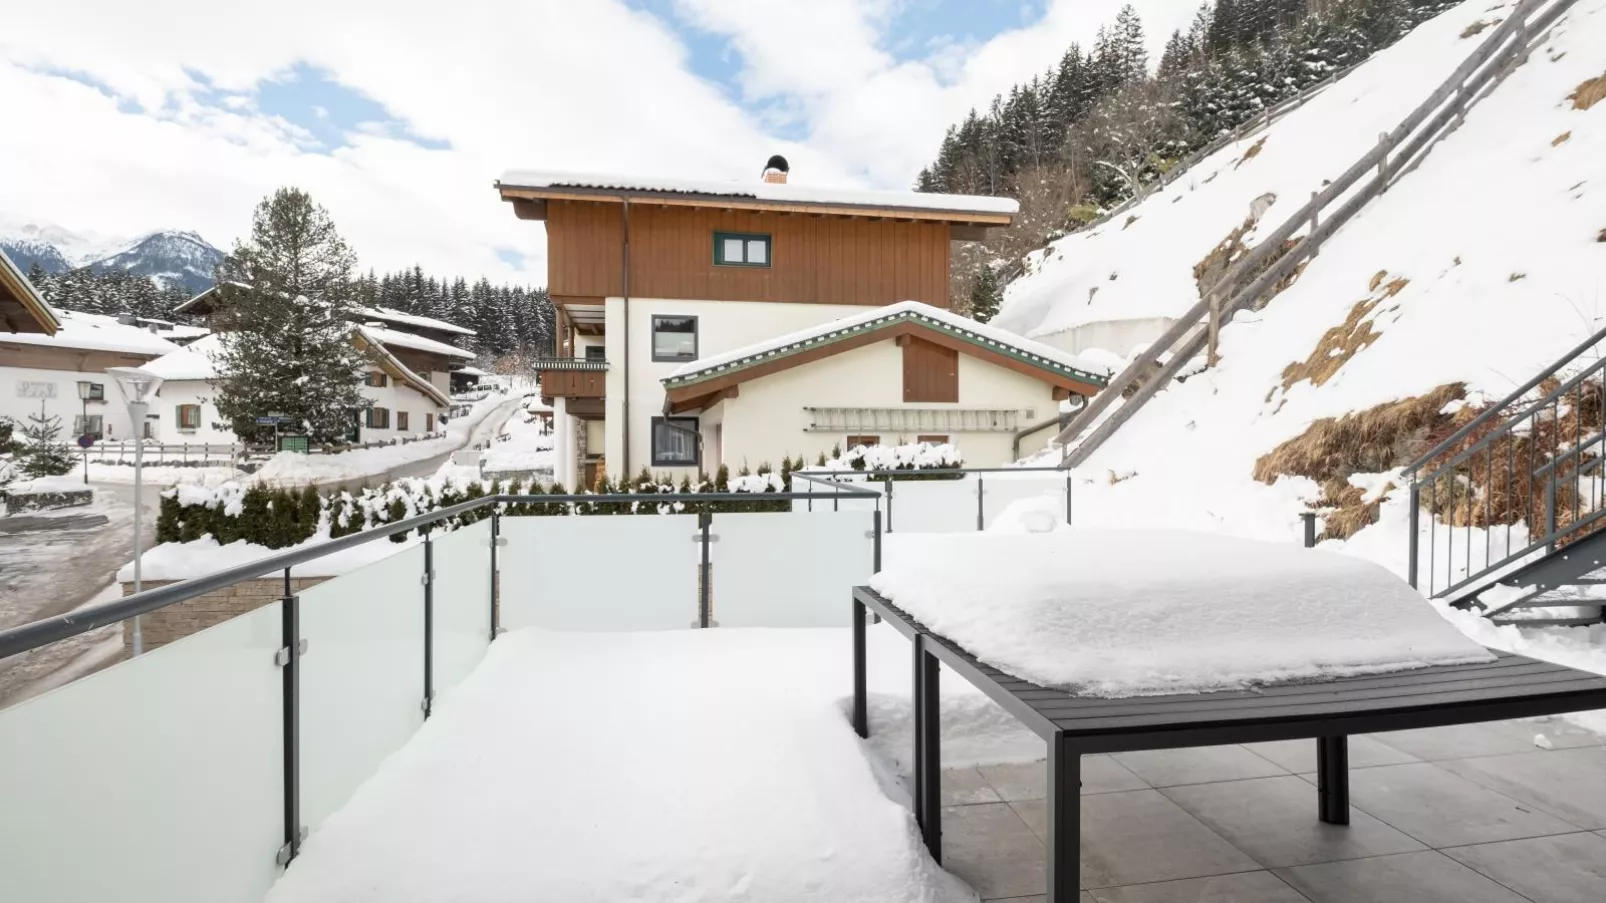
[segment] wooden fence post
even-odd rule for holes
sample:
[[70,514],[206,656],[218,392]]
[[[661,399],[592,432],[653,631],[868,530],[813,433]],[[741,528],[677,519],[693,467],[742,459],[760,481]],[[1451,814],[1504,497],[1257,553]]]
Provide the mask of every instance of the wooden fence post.
[[1379,193],[1386,191],[1390,175],[1388,165],[1388,133],[1380,133],[1378,145],[1381,151],[1378,163],[1379,178],[1380,182]]
[[1208,326],[1208,344],[1207,367],[1215,367],[1218,362],[1217,348],[1220,328],[1221,306],[1219,286],[1217,290],[1212,290],[1209,295],[1210,308]]
[[1313,242],[1320,224],[1320,209],[1314,204],[1320,192],[1311,191],[1311,211],[1309,231],[1306,239],[1312,242],[1309,258],[1314,258],[1319,252],[1319,243]]

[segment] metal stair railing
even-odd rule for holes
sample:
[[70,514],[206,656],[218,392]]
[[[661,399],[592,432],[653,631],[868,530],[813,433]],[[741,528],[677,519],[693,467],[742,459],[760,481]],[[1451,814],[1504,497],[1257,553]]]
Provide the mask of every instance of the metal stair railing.
[[[1606,345],[1606,329],[1600,330],[1451,434],[1403,470],[1410,483],[1410,510],[1408,580],[1430,596],[1470,604],[1477,595],[1496,584],[1519,578],[1518,570],[1590,535],[1606,523],[1606,431],[1600,423],[1585,424],[1590,412],[1600,421],[1606,397],[1606,359],[1596,351]],[[1422,575],[1423,507],[1428,508],[1426,581]],[[1580,577],[1593,567],[1581,559],[1572,565]],[[1483,532],[1482,550],[1474,545],[1476,531]],[[1521,603],[1514,596],[1497,607]],[[1441,528],[1441,513],[1449,516]]]
[[[1238,311],[1267,293],[1299,264],[1318,253],[1322,243],[1388,187],[1407,165],[1414,165],[1444,131],[1460,121],[1469,105],[1481,98],[1481,90],[1526,56],[1531,42],[1549,28],[1576,0],[1523,0],[1425,101],[1392,130],[1380,136],[1379,142],[1237,262],[1161,336],[1110,381],[1055,439],[1066,451],[1061,467],[1073,467],[1083,462],[1154,395],[1170,383]],[[1240,285],[1303,229],[1307,233],[1246,287]],[[1107,418],[1106,413],[1139,379],[1147,379]],[[1372,173],[1373,177],[1352,194],[1350,190]],[[1093,430],[1084,440],[1071,444],[1088,429]]]

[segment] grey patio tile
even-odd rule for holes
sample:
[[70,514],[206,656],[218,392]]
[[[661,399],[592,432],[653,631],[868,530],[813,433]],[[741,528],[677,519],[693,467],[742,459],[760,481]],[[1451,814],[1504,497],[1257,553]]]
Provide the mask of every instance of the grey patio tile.
[[1354,770],[1350,776],[1352,806],[1431,846],[1437,848],[1572,832],[1576,827],[1427,762]]
[[1044,893],[1046,889],[1046,851],[1044,845],[1008,804],[999,802],[960,806],[942,809],[942,847],[944,867],[971,885],[983,899],[1017,897]]
[[1444,768],[1492,789],[1584,828],[1592,830],[1606,828],[1606,747],[1584,747],[1570,749],[1447,761],[1438,764]]
[[[1003,800],[1010,801],[1046,798],[1046,761],[1039,761],[1034,763],[979,766],[978,771]],[[1081,794],[1113,792],[1148,788],[1147,784],[1108,755],[1089,755],[1081,758]]]
[[1216,782],[1288,774],[1287,770],[1241,746],[1224,746],[1134,751],[1114,754],[1115,760],[1154,787]]
[[1306,903],[1306,898],[1270,872],[1261,871],[1102,889],[1092,892],[1097,903]]
[[1528,903],[1522,897],[1436,851],[1426,851],[1311,865],[1276,871],[1278,875],[1315,903]]
[[[1046,895],[1032,895],[1022,897],[994,898],[984,899],[982,903],[1046,903]],[[1078,903],[1097,903],[1089,893],[1083,891],[1079,896]]]
[[[1247,749],[1294,773],[1314,773],[1317,768],[1316,739],[1302,739],[1244,744]],[[1364,735],[1349,737],[1348,748],[1350,768],[1359,768],[1408,763],[1418,761],[1416,757]]]
[[1269,869],[1427,849],[1422,844],[1365,813],[1352,810],[1350,826],[1327,825],[1319,820],[1316,787],[1296,777],[1289,776],[1169,788],[1162,792],[1231,843]]
[[1442,852],[1494,880],[1531,899],[1545,903],[1598,903],[1606,898],[1606,839],[1591,833],[1577,833],[1447,849]]
[[999,802],[1000,798],[997,793],[974,767],[945,769],[940,776],[940,805],[945,806],[965,805],[980,803]]
[[1543,733],[1553,748],[1606,745],[1606,738],[1558,718],[1546,718],[1478,723],[1373,734],[1374,739],[1427,761],[1529,752],[1537,749],[1534,742],[1536,735]]
[[[1097,888],[1258,870],[1258,864],[1156,790],[1142,790],[1081,796],[1081,880],[1084,887]],[[1047,836],[1046,802],[1038,800],[1011,803],[1039,837]]]

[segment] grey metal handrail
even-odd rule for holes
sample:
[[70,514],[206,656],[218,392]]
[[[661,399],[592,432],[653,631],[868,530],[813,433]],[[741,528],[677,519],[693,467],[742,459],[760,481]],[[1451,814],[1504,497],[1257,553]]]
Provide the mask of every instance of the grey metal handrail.
[[[724,502],[753,503],[810,499],[810,494],[789,492],[729,493],[627,493],[548,495],[495,495],[442,508],[307,547],[285,551],[208,574],[0,631],[0,659],[160,609],[231,585],[319,559],[334,553],[435,524],[453,517],[493,505],[527,503],[583,503],[700,504]],[[880,494],[871,490],[843,487],[842,497],[880,500]]]
[[[1084,460],[1181,370],[1206,342],[1205,317],[1214,317],[1218,329],[1235,311],[1262,296],[1300,261],[1315,253],[1322,242],[1387,187],[1400,169],[1389,158],[1403,145],[1400,162],[1410,162],[1450,121],[1463,115],[1481,87],[1499,75],[1535,35],[1549,27],[1576,0],[1521,0],[1517,7],[1434,92],[1381,140],[1231,267],[1204,293],[1204,297],[1173,323],[1162,336],[1144,350],[1084,407],[1056,439],[1067,451],[1061,467],[1072,467]],[[1236,290],[1244,276],[1264,264],[1273,253],[1281,251],[1288,240],[1309,225],[1309,233],[1247,288]],[[1099,424],[1099,419],[1130,386],[1145,376],[1149,379],[1128,398],[1115,415]],[[1375,168],[1377,176],[1330,215],[1325,211]],[[1070,443],[1097,423],[1096,431],[1072,449]],[[1158,373],[1149,374],[1163,354],[1173,354]],[[1550,7],[1530,23],[1529,14],[1547,1]],[[1483,68],[1502,48],[1504,52],[1495,65]],[[1427,129],[1418,129],[1438,109]],[[1521,39],[1507,45],[1514,34]],[[1454,95],[1454,103],[1444,105]]]

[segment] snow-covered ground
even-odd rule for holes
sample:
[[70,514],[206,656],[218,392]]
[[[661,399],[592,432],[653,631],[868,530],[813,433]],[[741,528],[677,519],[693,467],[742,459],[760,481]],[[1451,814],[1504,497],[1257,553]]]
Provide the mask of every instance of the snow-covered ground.
[[539,396],[532,396],[526,400],[514,414],[505,421],[497,438],[486,451],[483,460],[483,469],[487,474],[514,472],[524,473],[537,472],[551,473],[554,462],[555,435],[546,427],[546,423],[536,412],[550,409],[540,404]]
[[[843,711],[850,687],[848,630],[717,630],[595,634],[520,630],[498,639],[477,671],[439,701],[429,722],[307,840],[300,856],[267,897],[269,903],[476,901],[818,901],[875,903],[973,901],[976,895],[927,856],[891,762],[874,754],[853,734]],[[991,729],[1002,712],[960,679],[943,687],[944,764],[965,765],[976,751],[1021,762],[1042,756],[1042,743],[1018,728],[1006,734]],[[885,625],[870,630],[872,736],[905,754],[908,717],[908,643]]]
[[[1599,328],[1606,303],[1606,185],[1600,184],[1606,152],[1606,102],[1580,110],[1570,98],[1581,84],[1606,74],[1606,0],[1579,0],[1548,36],[1425,160],[1330,240],[1293,285],[1259,311],[1245,311],[1221,332],[1221,363],[1161,392],[1075,472],[1075,523],[1090,527],[1177,527],[1290,543],[1300,542],[1299,514],[1323,494],[1315,480],[1286,476],[1269,485],[1253,478],[1256,461],[1321,418],[1335,417],[1464,382],[1471,400],[1503,396]],[[1460,37],[1467,24],[1511,9],[1472,1],[1425,24],[1302,109],[1270,127],[1257,154],[1245,160],[1246,147],[1224,150],[1175,186],[1135,207],[1130,227],[1118,222],[1058,242],[1037,270],[1011,286],[998,323],[1035,335],[1100,319],[1179,314],[1198,299],[1191,268],[1246,216],[1255,197],[1274,191],[1279,199],[1245,240],[1251,246],[1439,84],[1478,42]],[[1378,562],[1403,576],[1407,571],[1408,505],[1399,473],[1357,474],[1350,479],[1381,500],[1379,521],[1350,537],[1321,545]],[[1515,630],[1450,612],[1453,622],[1482,642],[1606,673],[1606,629]],[[1360,308],[1358,327],[1376,334],[1320,385],[1285,369],[1320,355],[1320,340]]]

